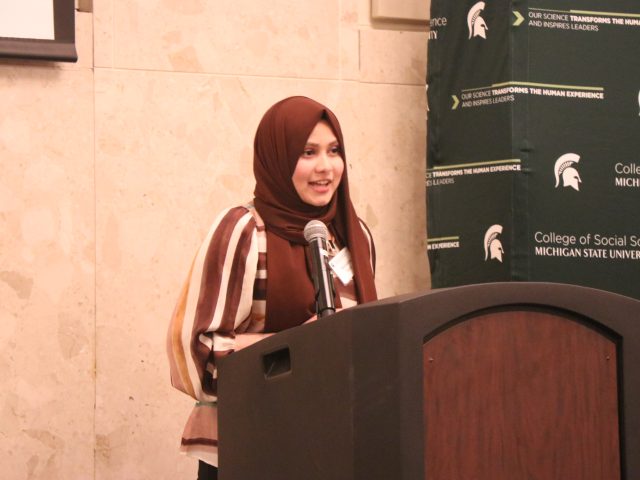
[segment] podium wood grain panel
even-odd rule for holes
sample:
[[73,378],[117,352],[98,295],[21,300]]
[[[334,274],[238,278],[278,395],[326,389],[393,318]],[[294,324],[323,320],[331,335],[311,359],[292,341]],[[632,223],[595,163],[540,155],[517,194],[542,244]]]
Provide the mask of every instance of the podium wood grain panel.
[[541,310],[521,311],[494,311],[469,318],[437,334],[424,344],[425,478],[429,480],[470,480],[558,479],[607,480],[620,479],[620,437],[616,342],[576,318],[571,318]]

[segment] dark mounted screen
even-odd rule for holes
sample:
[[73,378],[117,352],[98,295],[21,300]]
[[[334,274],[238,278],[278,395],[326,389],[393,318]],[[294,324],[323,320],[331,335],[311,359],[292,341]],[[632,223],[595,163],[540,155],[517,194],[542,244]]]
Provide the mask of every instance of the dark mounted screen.
[[[75,11],[74,0],[49,0],[41,2],[44,9],[52,7],[53,19],[53,38],[29,38],[29,34],[21,35],[16,35],[12,29],[10,34],[7,30],[3,31],[0,22],[0,57],[34,59],[54,61],[77,62],[77,54],[75,46]],[[35,10],[32,14],[34,18],[40,14]],[[0,0],[5,2],[9,3],[9,0]],[[45,12],[46,17],[50,12]],[[8,9],[13,7],[4,6]]]

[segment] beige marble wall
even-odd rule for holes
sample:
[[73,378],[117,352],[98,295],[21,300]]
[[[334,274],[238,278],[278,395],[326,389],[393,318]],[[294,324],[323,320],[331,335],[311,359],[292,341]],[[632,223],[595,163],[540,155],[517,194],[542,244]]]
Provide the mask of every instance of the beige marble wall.
[[72,65],[45,64],[33,62],[0,61],[0,97],[3,103],[0,118],[0,379],[0,468],[2,478],[17,479],[93,478],[93,444],[95,383],[95,250],[93,73],[91,69],[91,15],[78,15],[78,38],[82,61]]
[[0,461],[5,479],[160,479],[195,478],[195,463],[177,454],[179,437],[192,401],[170,388],[163,342],[173,303],[194,252],[214,215],[221,209],[250,199],[253,187],[251,167],[253,133],[263,112],[276,101],[292,94],[308,95],[331,106],[343,123],[354,203],[372,229],[378,248],[378,288],[382,297],[428,288],[429,278],[425,252],[425,94],[426,34],[420,26],[397,24],[381,29],[370,21],[370,0],[327,0],[323,2],[271,1],[268,8],[256,0],[103,0],[94,2],[94,13],[78,13],[78,65],[0,61],[0,93],[4,102],[0,124],[0,316],[0,372],[7,386],[0,391]]

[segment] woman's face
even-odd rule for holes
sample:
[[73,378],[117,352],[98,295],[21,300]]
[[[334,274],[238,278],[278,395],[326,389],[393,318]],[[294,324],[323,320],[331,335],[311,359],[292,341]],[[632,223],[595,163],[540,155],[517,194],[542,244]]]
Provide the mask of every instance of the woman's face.
[[344,168],[341,148],[331,128],[327,122],[322,119],[315,127],[308,138],[302,154],[298,160],[292,178],[294,186],[301,200],[307,204],[319,207],[326,206],[331,200],[340,183]]

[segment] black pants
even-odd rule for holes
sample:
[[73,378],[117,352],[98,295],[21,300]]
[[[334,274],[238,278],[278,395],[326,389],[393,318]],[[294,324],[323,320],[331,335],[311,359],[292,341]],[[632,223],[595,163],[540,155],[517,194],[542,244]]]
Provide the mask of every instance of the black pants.
[[215,467],[202,461],[199,461],[198,474],[197,480],[217,480],[218,476],[218,469]]

